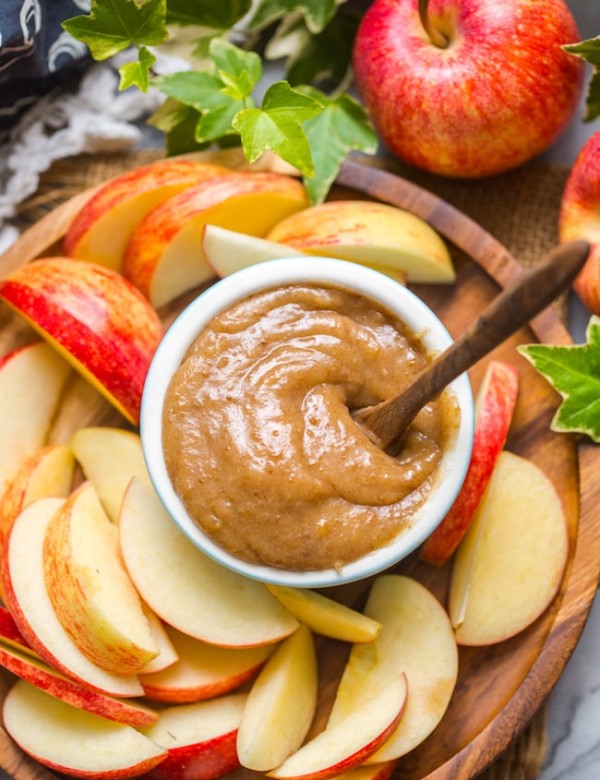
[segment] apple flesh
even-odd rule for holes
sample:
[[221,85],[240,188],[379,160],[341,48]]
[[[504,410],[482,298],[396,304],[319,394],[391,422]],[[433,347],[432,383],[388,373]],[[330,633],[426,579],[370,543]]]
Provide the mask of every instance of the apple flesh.
[[179,780],[183,777],[195,780],[216,780],[241,766],[236,751],[236,738],[247,694],[233,694],[213,700],[161,709],[159,721],[143,731],[156,744],[168,749],[168,756],[146,776],[153,780]]
[[301,184],[291,177],[273,173],[231,172],[188,189],[167,201],[148,215],[132,235],[123,262],[123,273],[150,301],[155,308],[160,308],[185,292],[213,279],[213,273],[202,252],[201,234],[204,224],[213,224],[253,235],[263,235],[276,223],[288,215],[307,206],[307,196]]
[[132,423],[138,424],[142,390],[149,365],[163,333],[162,325],[156,313],[140,293],[119,274],[106,268],[83,261],[56,257],[41,259],[24,265],[0,282],[0,297],[20,314],[81,373]]
[[581,149],[571,168],[561,200],[559,216],[559,236],[561,243],[581,239],[588,241],[591,246],[590,254],[582,270],[576,278],[573,286],[583,303],[593,314],[600,316],[600,130],[591,136]]
[[249,235],[233,230],[210,224],[205,224],[202,231],[202,250],[207,261],[215,275],[222,278],[249,266],[269,260],[286,258],[295,256],[302,257],[307,254],[287,245],[265,239],[261,237]]
[[387,204],[365,201],[340,201],[327,202],[295,213],[276,224],[266,236],[267,240],[287,245],[308,254],[337,258],[373,267],[382,272],[405,275],[408,282],[423,283],[452,283],[456,278],[450,254],[442,238],[427,222],[407,211]]
[[445,517],[423,545],[420,556],[424,562],[434,565],[442,565],[450,559],[467,531],[491,477],[498,458],[504,447],[512,421],[518,393],[518,371],[516,367],[500,361],[490,361],[476,400],[475,413],[475,426],[471,458],[464,482],[454,503]]
[[130,726],[110,721],[93,713],[86,712],[57,699],[23,681],[18,681],[8,692],[3,705],[3,719],[6,730],[23,751],[40,763],[53,770],[71,776],[122,780],[142,774],[151,769],[167,757],[167,751]]
[[70,366],[45,343],[40,341],[15,349],[0,359],[0,424],[2,431],[0,442],[0,497],[4,492],[8,482],[15,474],[25,459],[33,454],[45,445],[52,420],[58,408],[62,394],[71,371]]
[[295,588],[272,584],[267,584],[268,589],[282,604],[292,614],[302,623],[318,634],[343,641],[352,642],[370,642],[377,638],[381,631],[381,624],[369,617],[313,590]]
[[116,529],[103,510],[93,485],[85,481],[68,499],[55,514],[46,531],[43,554],[44,573],[47,592],[56,614],[67,633],[79,648],[93,663],[115,674],[135,674],[143,669],[158,653],[138,594],[121,561]]
[[411,578],[398,575],[385,575],[377,578],[372,587],[365,608],[365,613],[383,624],[381,635],[374,643],[366,645],[354,645],[340,682],[329,720],[333,724],[343,721],[354,709],[362,707],[362,698],[369,697],[369,687],[365,687],[365,674],[369,673],[369,685],[385,686],[387,680],[399,669],[403,670],[408,680],[409,692],[406,708],[399,725],[382,746],[367,759],[367,763],[387,762],[403,756],[419,744],[433,731],[444,715],[455,687],[458,674],[458,651],[451,624],[446,612],[440,603],[422,584]]
[[508,639],[526,628],[548,607],[559,589],[568,557],[569,543],[566,519],[561,501],[552,482],[534,462],[505,450],[499,457],[490,483],[467,534],[457,551],[452,570],[449,597],[449,613],[460,645],[488,645]]
[[148,213],[169,198],[201,181],[224,173],[226,169],[220,166],[184,160],[167,159],[128,171],[110,180],[100,187],[75,216],[64,239],[63,248],[66,256],[93,262],[120,271],[122,259],[128,242],[135,229]]
[[428,12],[430,23],[447,42],[446,48],[433,42],[420,23],[417,0],[375,0],[363,16],[354,43],[352,60],[356,86],[380,137],[391,152],[409,164],[442,175],[465,178],[489,176],[511,169],[546,150],[566,127],[578,105],[584,82],[584,65],[581,59],[567,53],[562,46],[580,40],[576,24],[565,0],[532,3],[528,0],[507,0],[500,5],[494,0],[430,0]]
[[127,485],[134,476],[146,484],[150,485],[150,479],[147,472],[142,450],[140,436],[135,432],[113,427],[87,427],[77,431],[70,440],[70,446],[87,479],[91,481],[105,510],[112,521],[117,522],[121,504]]
[[263,665],[273,649],[271,645],[266,645],[249,648],[225,648],[203,642],[167,626],[167,634],[177,655],[177,661],[164,670],[154,673],[149,673],[145,670],[139,677],[144,689],[145,696],[152,700],[170,703],[190,703],[222,695],[232,691],[253,679]]
[[52,667],[69,677],[94,690],[119,697],[143,695],[143,689],[136,676],[112,674],[92,663],[79,649],[66,632],[55,613],[45,585],[43,554],[46,531],[55,514],[63,507],[65,500],[58,498],[40,498],[25,508],[14,521],[7,538],[4,553],[2,569],[3,586],[7,605],[19,630],[31,648]]
[[237,738],[237,752],[241,763],[244,767],[258,771],[268,771],[278,766],[301,746],[308,732],[316,710],[318,681],[316,655],[312,634],[306,626],[301,625],[292,635],[282,642],[271,656],[252,685],[243,712]]
[[126,491],[119,519],[120,544],[124,562],[131,578],[142,598],[164,622],[191,636],[206,642],[226,647],[249,647],[270,644],[281,640],[298,628],[298,622],[261,583],[244,577],[221,566],[207,557],[192,544],[164,510],[153,490],[134,478]]
[[0,666],[37,688],[56,698],[84,711],[93,713],[109,720],[126,724],[138,728],[150,725],[158,720],[158,714],[148,707],[132,700],[118,699],[92,690],[64,676],[49,666],[42,660],[14,647],[10,648],[0,644]]

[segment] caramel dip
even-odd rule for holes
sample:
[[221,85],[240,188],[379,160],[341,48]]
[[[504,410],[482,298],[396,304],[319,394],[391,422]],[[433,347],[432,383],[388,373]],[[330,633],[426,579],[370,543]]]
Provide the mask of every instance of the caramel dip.
[[412,516],[429,495],[444,446],[456,432],[458,411],[447,393],[425,407],[411,426],[400,454],[392,457],[377,447],[351,417],[351,410],[368,406],[398,393],[429,359],[418,339],[402,323],[360,295],[331,287],[297,284],[255,294],[215,317],[193,342],[169,386],[164,406],[163,443],[168,474],[189,515],[217,544],[235,556],[248,561],[298,571],[338,568],[388,543],[410,524]]

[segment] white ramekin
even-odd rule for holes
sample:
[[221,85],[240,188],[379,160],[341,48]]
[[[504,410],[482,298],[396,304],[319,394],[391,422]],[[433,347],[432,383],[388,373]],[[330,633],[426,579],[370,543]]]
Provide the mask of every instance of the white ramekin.
[[156,353],[147,376],[142,400],[140,428],[144,454],[152,483],[165,509],[189,540],[207,555],[232,570],[263,582],[299,587],[328,587],[372,576],[396,564],[412,552],[428,537],[441,521],[454,501],[465,477],[471,454],[474,419],[473,399],[468,375],[463,374],[449,386],[460,411],[460,422],[456,437],[444,453],[429,497],[413,518],[411,526],[388,544],[341,568],[312,571],[292,571],[251,563],[237,558],[220,547],[191,519],[173,487],[165,463],[162,441],[164,399],[171,379],[192,342],[213,317],[240,300],[265,289],[297,283],[310,283],[332,285],[362,294],[392,312],[417,334],[430,354],[438,354],[452,343],[451,336],[433,311],[416,295],[387,276],[366,267],[340,260],[316,257],[295,257],[256,264],[222,279],[198,296],[178,317],[167,331]]

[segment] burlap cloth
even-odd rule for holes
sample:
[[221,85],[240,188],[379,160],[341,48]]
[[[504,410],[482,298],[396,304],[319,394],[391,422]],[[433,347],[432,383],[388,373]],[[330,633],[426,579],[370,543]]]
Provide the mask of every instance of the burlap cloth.
[[[464,181],[446,180],[407,168],[390,158],[367,161],[400,174],[440,196],[475,220],[498,239],[511,253],[525,264],[532,264],[557,244],[557,222],[559,206],[567,175],[566,169],[532,162],[515,171],[484,181]],[[21,205],[16,224],[24,229],[66,199],[86,188],[108,179],[124,170],[156,159],[161,153],[155,150],[145,150],[131,155],[95,156],[72,158],[57,163],[43,178],[37,193]],[[544,709],[536,715],[527,728],[502,756],[481,776],[482,780],[525,780],[538,776],[544,763],[547,748],[545,714]]]

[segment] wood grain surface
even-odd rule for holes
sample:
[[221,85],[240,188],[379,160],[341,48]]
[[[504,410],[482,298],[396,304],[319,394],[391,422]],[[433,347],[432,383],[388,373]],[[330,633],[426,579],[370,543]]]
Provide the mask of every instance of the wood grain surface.
[[[514,638],[489,648],[461,648],[459,679],[452,702],[441,724],[421,746],[400,761],[394,777],[404,780],[466,780],[474,777],[494,761],[530,721],[559,677],[580,636],[595,593],[600,572],[600,518],[596,508],[600,500],[600,482],[595,476],[600,466],[600,450],[583,438],[550,432],[550,422],[560,399],[547,383],[516,351],[517,344],[536,342],[570,344],[570,335],[552,306],[469,371],[475,393],[489,359],[497,357],[515,364],[519,368],[521,390],[507,448],[536,462],[552,479],[560,493],[568,520],[571,546],[568,566],[559,594],[550,607],[532,626]],[[500,290],[522,272],[522,265],[489,233],[448,203],[405,179],[352,159],[345,162],[331,196],[335,198],[370,198],[400,206],[427,220],[447,240],[457,271],[457,281],[453,286],[415,285],[414,289],[437,313],[455,338],[473,321]],[[38,256],[60,253],[60,240],[73,214],[90,193],[86,192],[53,212],[30,229],[11,250],[0,258],[0,277]],[[115,424],[115,417],[103,402],[80,383],[73,390],[53,439],[63,442],[78,425],[95,422]],[[319,652],[322,687],[321,703],[314,730],[322,726],[348,649],[339,643],[319,640]],[[0,767],[17,780],[55,780],[55,776],[24,756],[0,729]],[[423,565],[415,554],[396,568],[426,584],[445,604],[450,566],[435,568]],[[0,354],[34,336],[16,317],[0,307]],[[369,581],[336,588],[335,595],[346,603],[361,606]],[[165,321],[171,320],[183,303],[165,313]],[[239,771],[231,777],[249,777],[252,773]]]

